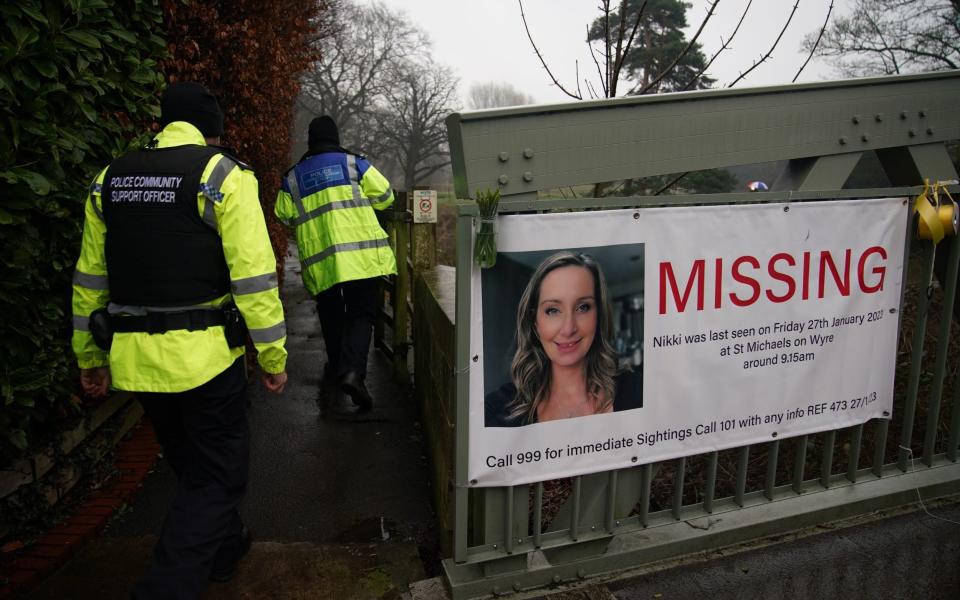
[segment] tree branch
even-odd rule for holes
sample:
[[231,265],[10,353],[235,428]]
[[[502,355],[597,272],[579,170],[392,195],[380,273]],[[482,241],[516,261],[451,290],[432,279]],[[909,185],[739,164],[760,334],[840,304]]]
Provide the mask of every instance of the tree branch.
[[[644,0],[638,9],[636,18],[629,38],[622,52],[615,57],[615,63],[613,66],[613,92],[612,97],[616,96],[616,90],[623,65],[630,51],[637,32],[641,23],[643,14],[647,6],[647,0]],[[625,15],[623,7],[621,10],[621,23],[625,22]],[[621,6],[626,6],[624,1]]]
[[[893,66],[893,72],[899,74],[900,72],[900,66],[895,52],[885,38],[884,34],[879,25],[868,11],[863,14],[873,28],[875,33],[879,38],[884,48],[889,54],[891,62]],[[883,57],[885,52],[881,52],[881,58],[886,66],[887,62]]]
[[797,0],[787,20],[770,49],[757,61],[730,84],[726,87],[733,87],[737,83],[744,78],[761,64],[770,58],[774,50],[781,40],[798,8],[799,4],[799,0]]
[[557,80],[548,66],[533,39],[523,10],[522,0],[518,0],[522,20],[529,40],[538,58],[549,76],[555,85],[563,92],[572,98],[582,100],[582,96],[570,92]]
[[[596,68],[602,85],[604,89],[606,96],[608,88],[604,80],[604,75],[603,70],[599,64],[599,62],[596,57],[597,51],[590,43],[589,38],[589,25],[587,29],[588,34],[586,43],[591,57],[594,62]],[[607,65],[609,65],[609,61],[608,59]],[[579,82],[578,87],[579,89]]]
[[811,49],[810,53],[793,78],[791,83],[795,82],[801,73],[813,57],[816,50],[823,36],[828,24],[830,16],[834,7],[834,0],[831,0],[825,20],[820,30],[816,40]]
[[421,167],[416,170],[416,179],[418,183],[427,177],[451,164],[450,159],[443,162],[433,165]]
[[923,51],[918,48],[910,48],[898,46],[892,46],[889,48],[892,52],[899,51],[921,57],[931,58],[944,63],[951,69],[955,69],[959,66],[947,57],[943,55],[932,52]]
[[584,82],[587,88],[587,90],[590,95],[591,99],[595,99],[600,98],[592,84],[588,79],[584,79]]
[[679,174],[674,178],[665,184],[652,195],[656,196],[659,195],[666,191],[678,182],[684,177],[689,174],[689,172],[685,172]]
[[608,56],[607,68],[609,85],[608,86],[608,97],[616,97],[617,82],[615,72],[615,67],[622,55],[626,23],[625,13],[627,0],[621,0],[619,16],[620,14],[616,45],[616,49],[611,62]]
[[575,78],[577,82],[577,98],[582,100],[582,91],[580,87],[579,78],[579,61],[575,59]]
[[751,7],[753,0],[749,0],[746,7],[741,16],[734,30],[730,36],[725,42],[721,36],[722,45],[720,49],[715,53],[705,65],[691,80],[683,89],[688,90],[695,85],[706,72],[719,55],[724,51],[728,49],[730,44],[738,32],[745,18]]
[[[610,19],[609,0],[602,0],[602,9],[604,16],[604,45],[605,67],[605,73],[601,73],[601,85],[604,91],[605,98],[610,96],[610,89],[609,85],[610,79],[611,54],[610,25]],[[587,30],[587,43],[589,47],[589,24]],[[627,0],[622,0],[622,4],[626,1]]]

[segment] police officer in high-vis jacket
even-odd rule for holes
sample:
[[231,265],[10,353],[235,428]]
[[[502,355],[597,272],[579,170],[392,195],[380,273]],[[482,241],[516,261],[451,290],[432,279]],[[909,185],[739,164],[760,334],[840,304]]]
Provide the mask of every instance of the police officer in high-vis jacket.
[[244,397],[245,384],[244,345],[248,333],[255,346],[266,389],[280,394],[286,382],[285,324],[278,291],[275,259],[258,198],[257,180],[250,168],[217,146],[223,131],[223,115],[214,96],[198,83],[176,83],[168,87],[161,100],[161,131],[147,147],[116,159],[94,179],[86,202],[82,246],[73,282],[74,347],[85,392],[96,397],[106,394],[109,387],[135,392],[153,425],[168,461],[178,477],[178,488],[155,549],[153,564],[134,590],[133,598],[198,598],[209,581],[229,580],[250,545],[250,535],[237,511],[247,486],[249,436]]
[[[364,383],[373,324],[377,313],[377,277],[396,273],[396,261],[387,235],[380,225],[374,211],[386,209],[395,200],[388,180],[363,157],[341,147],[338,127],[330,116],[321,116],[313,120],[309,127],[308,150],[301,159],[285,176],[275,204],[275,213],[282,222],[294,228],[304,285],[315,298],[328,356],[324,377],[324,387],[337,382],[362,411],[371,409],[373,401]],[[328,396],[321,396],[320,407],[323,414]]]

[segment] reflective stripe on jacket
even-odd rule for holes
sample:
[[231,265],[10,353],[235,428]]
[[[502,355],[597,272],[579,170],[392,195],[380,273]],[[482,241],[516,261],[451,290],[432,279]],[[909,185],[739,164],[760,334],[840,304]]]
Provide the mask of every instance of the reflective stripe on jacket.
[[[220,235],[231,281],[231,293],[198,306],[186,307],[165,307],[123,306],[109,303],[109,281],[105,257],[106,228],[101,209],[101,189],[106,169],[100,172],[91,187],[87,198],[81,250],[73,281],[73,348],[81,369],[109,365],[114,387],[122,390],[156,392],[180,392],[199,386],[223,371],[244,353],[244,348],[228,348],[221,325],[198,331],[175,330],[160,334],[141,332],[115,334],[109,355],[94,345],[89,329],[89,314],[106,305],[112,314],[144,314],[148,311],[218,307],[233,299],[243,315],[258,353],[258,363],[268,373],[284,372],[287,354],[285,349],[286,331],[277,282],[276,262],[258,198],[258,187],[255,175],[221,153],[210,158],[204,170],[197,199],[197,208],[202,220]],[[204,138],[194,126],[184,122],[175,122],[166,126],[155,138],[159,148],[190,144],[204,144]]]
[[396,261],[387,235],[378,223],[374,210],[383,210],[392,204],[394,198],[387,179],[364,158],[341,152],[325,152],[306,157],[286,174],[276,201],[275,213],[282,222],[294,228],[304,284],[310,294],[315,295],[338,283],[396,273]]

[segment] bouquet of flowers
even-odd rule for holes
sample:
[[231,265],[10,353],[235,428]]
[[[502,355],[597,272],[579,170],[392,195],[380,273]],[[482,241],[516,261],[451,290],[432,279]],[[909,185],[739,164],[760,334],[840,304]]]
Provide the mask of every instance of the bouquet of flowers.
[[497,256],[496,241],[496,220],[497,210],[500,198],[500,191],[498,189],[493,191],[487,190],[483,192],[477,191],[476,198],[480,215],[476,231],[474,251],[474,259],[479,268],[488,268],[495,265]]

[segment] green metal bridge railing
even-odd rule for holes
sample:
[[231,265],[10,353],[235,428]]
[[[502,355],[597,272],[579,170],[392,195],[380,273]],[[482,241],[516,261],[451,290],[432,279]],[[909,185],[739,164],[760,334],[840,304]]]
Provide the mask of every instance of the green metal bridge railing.
[[[457,205],[456,352],[456,406],[453,556],[444,561],[444,574],[454,599],[482,597],[614,574],[691,553],[700,552],[889,507],[960,492],[960,360],[949,344],[956,303],[960,238],[947,238],[938,245],[917,240],[907,244],[904,287],[916,289],[911,323],[900,322],[901,349],[910,354],[907,382],[897,387],[893,420],[880,419],[850,428],[572,478],[566,504],[545,531],[542,524],[545,483],[474,489],[467,480],[472,248],[476,203],[461,200]],[[960,70],[940,73],[739,90],[721,90],[454,114],[447,118],[457,196],[468,199],[471,190],[500,189],[500,213],[829,200],[918,196],[924,180],[956,180],[957,173],[943,143],[960,138]],[[539,191],[577,185],[771,161],[788,161],[770,192],[646,197],[538,199]],[[875,151],[891,184],[887,188],[843,189],[865,152]],[[934,343],[932,374],[923,348]],[[695,463],[698,481],[686,480]],[[916,224],[911,220],[908,240],[915,238]],[[941,285],[928,287],[935,270]],[[937,313],[930,309],[934,300],[943,306]],[[899,420],[899,435],[888,429]],[[932,318],[940,325],[927,330]]]

